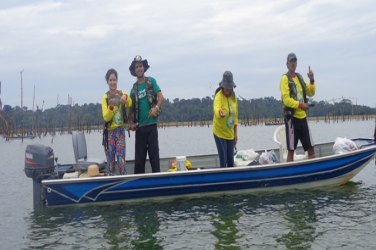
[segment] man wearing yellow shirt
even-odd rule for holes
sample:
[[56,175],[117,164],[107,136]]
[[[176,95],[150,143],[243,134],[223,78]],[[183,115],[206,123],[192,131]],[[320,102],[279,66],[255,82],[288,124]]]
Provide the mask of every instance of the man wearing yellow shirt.
[[282,76],[280,83],[281,96],[284,107],[287,146],[288,150],[287,161],[294,161],[294,151],[295,151],[299,140],[301,141],[304,151],[308,151],[308,158],[315,158],[315,153],[313,143],[307,121],[307,111],[309,108],[307,96],[312,97],[315,93],[315,85],[314,74],[310,67],[309,68],[307,75],[310,80],[310,83],[306,83],[300,74],[295,72],[297,65],[297,58],[294,53],[290,53],[287,57],[287,64],[288,72]]
[[220,161],[220,167],[234,167],[234,148],[237,142],[238,106],[237,99],[233,90],[236,86],[233,80],[233,74],[229,71],[225,71],[223,75],[223,80],[219,84],[220,87],[217,90],[214,98],[213,107],[213,132],[215,141],[217,148]]

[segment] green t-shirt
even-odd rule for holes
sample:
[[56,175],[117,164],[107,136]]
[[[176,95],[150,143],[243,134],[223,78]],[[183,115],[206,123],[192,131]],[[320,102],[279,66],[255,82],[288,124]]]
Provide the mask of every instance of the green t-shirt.
[[[138,123],[140,127],[141,126],[148,125],[157,123],[158,119],[158,117],[149,117],[150,108],[147,98],[147,93],[146,89],[147,87],[146,82],[142,82],[144,83],[138,83],[138,98],[139,104],[136,104],[134,97],[133,86],[130,92],[130,96],[132,97],[132,102],[136,105],[138,105],[139,119]],[[155,95],[156,94],[161,91],[155,79],[151,77],[148,77]]]

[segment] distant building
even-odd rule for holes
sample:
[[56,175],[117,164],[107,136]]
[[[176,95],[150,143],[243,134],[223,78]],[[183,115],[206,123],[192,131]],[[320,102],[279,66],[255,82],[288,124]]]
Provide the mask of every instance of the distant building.
[[0,97],[0,111],[2,111],[2,102]]

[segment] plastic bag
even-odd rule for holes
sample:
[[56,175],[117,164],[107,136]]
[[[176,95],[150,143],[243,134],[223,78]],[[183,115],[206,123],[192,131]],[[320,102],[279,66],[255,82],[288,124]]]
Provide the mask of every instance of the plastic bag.
[[358,147],[355,142],[349,139],[345,138],[337,137],[333,146],[333,152],[336,154],[341,154],[357,150],[358,148]]
[[274,151],[275,150],[267,151],[266,150],[260,155],[259,162],[261,164],[269,164],[276,163],[278,162],[278,158]]
[[249,149],[247,150],[239,150],[236,155],[235,157],[238,159],[240,159],[244,161],[252,161],[256,159],[256,157],[260,154],[256,153],[253,149]]
[[252,149],[247,149],[249,150],[239,150],[234,157],[234,165],[237,166],[247,166],[257,158],[259,154],[257,153]]

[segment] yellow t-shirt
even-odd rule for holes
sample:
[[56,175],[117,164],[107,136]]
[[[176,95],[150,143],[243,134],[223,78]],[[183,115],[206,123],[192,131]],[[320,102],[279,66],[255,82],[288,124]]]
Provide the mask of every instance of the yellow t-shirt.
[[[230,140],[234,140],[234,125],[238,125],[238,105],[236,96],[227,97],[223,95],[222,89],[214,96],[213,111],[214,115],[213,116],[213,126],[212,130],[215,135],[220,138]],[[223,117],[220,116],[219,111],[221,108],[225,112],[225,116]]]
[[[105,122],[111,122],[110,126],[107,128],[110,130],[120,127],[124,125],[124,122],[122,110],[122,105],[118,104],[120,105],[114,106],[114,110],[110,110],[109,106],[106,101],[107,97],[107,93],[105,93],[102,98],[101,105],[102,103],[102,115]],[[130,97],[128,95],[125,106],[129,109],[132,105],[132,101]],[[123,91],[122,90],[123,95],[127,93]]]
[[[302,87],[296,74],[293,78],[293,80],[296,86],[297,93],[297,97],[298,101],[290,97],[290,91],[288,83],[288,77],[284,74],[281,79],[280,84],[280,88],[282,101],[285,106],[291,108],[295,109],[294,117],[299,119],[303,119],[307,116],[305,111],[299,108],[298,109],[299,102],[303,103],[304,101],[303,92]],[[310,97],[314,96],[315,92],[315,84],[307,84],[305,81],[306,85],[306,95]]]

